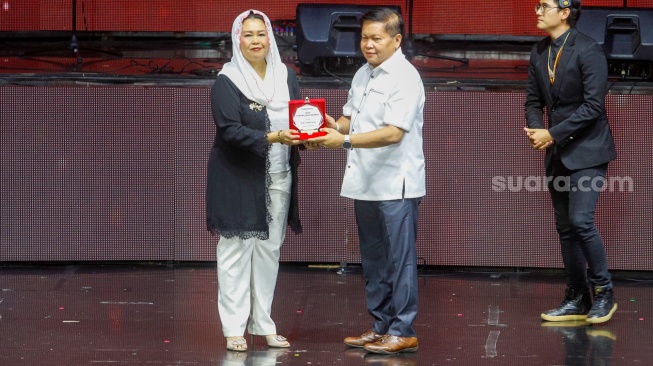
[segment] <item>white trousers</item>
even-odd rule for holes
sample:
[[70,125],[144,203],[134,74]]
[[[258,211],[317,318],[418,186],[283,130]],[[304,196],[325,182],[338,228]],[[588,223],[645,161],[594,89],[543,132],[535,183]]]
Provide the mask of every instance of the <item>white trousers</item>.
[[224,337],[243,336],[246,328],[250,335],[263,335],[276,334],[276,327],[270,316],[279,265],[280,248],[285,238],[292,176],[290,172],[271,173],[272,183],[269,190],[271,201],[269,209],[272,219],[269,228],[269,240],[263,240],[252,238],[244,240],[237,237],[219,239],[217,247],[218,297],[218,310],[222,325]]

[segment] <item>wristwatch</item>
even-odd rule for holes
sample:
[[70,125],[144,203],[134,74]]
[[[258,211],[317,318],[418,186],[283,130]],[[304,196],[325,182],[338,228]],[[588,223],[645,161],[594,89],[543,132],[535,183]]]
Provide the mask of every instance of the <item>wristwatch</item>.
[[345,149],[353,149],[352,144],[350,140],[350,135],[344,135],[344,140],[342,144],[342,148]]

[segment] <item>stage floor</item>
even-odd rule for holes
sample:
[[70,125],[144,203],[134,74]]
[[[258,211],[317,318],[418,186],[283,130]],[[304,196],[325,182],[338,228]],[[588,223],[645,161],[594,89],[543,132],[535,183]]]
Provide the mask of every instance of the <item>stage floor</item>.
[[249,339],[248,353],[226,352],[217,311],[217,278],[213,263],[175,264],[134,264],[99,264],[69,265],[5,264],[0,270],[0,365],[367,365],[650,365],[653,355],[650,338],[653,316],[653,281],[625,272],[615,277],[615,292],[619,308],[609,323],[591,326],[580,323],[542,323],[539,318],[540,312],[557,305],[565,288],[560,273],[543,271],[528,272],[464,271],[426,269],[419,271],[420,311],[415,325],[419,340],[418,353],[392,356],[368,354],[363,350],[348,348],[342,343],[344,337],[361,333],[371,327],[371,319],[366,311],[363,291],[364,279],[356,269],[340,273],[335,269],[282,264],[272,311],[279,333],[288,337],[293,346],[288,350],[268,349],[262,338]]

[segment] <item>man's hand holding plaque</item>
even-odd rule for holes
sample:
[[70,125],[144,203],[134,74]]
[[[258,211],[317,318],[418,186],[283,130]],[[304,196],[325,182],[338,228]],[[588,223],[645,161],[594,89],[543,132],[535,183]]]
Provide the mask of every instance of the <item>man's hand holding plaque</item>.
[[325,103],[325,99],[311,99],[307,98],[304,100],[293,100],[289,101],[289,119],[290,129],[298,130],[299,139],[304,140],[325,135],[327,133],[320,131],[320,129],[326,127]]

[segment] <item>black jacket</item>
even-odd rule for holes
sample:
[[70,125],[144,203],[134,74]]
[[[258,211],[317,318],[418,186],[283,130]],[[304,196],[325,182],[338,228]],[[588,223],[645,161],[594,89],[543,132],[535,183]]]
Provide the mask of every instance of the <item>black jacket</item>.
[[[267,158],[270,147],[265,136],[271,128],[266,109],[251,108],[252,101],[248,100],[228,77],[221,75],[216,80],[211,91],[211,105],[216,128],[216,134],[207,165],[206,210],[207,231],[226,237],[237,236],[243,238],[256,237],[262,239],[268,239],[270,216],[267,205],[269,178],[268,174],[269,162]],[[301,224],[299,219],[297,173],[300,160],[297,146],[292,146],[290,156],[292,182],[290,206],[288,216],[288,224],[295,233],[301,233]],[[302,99],[295,72],[289,69],[287,81],[291,99]]]
[[525,107],[526,122],[529,128],[545,128],[543,120],[543,107],[547,110],[549,132],[555,140],[555,144],[547,150],[545,163],[548,168],[554,153],[558,154],[563,164],[570,170],[584,169],[606,163],[616,158],[615,146],[605,111],[605,97],[607,93],[607,83],[608,69],[604,52],[596,41],[572,28],[562,51],[556,71],[555,82],[551,85],[548,76],[547,66],[548,50],[552,38],[548,37],[534,45],[531,53],[529,67],[529,79]]

